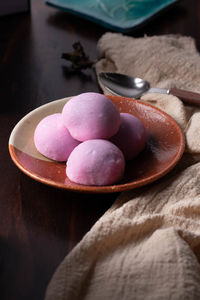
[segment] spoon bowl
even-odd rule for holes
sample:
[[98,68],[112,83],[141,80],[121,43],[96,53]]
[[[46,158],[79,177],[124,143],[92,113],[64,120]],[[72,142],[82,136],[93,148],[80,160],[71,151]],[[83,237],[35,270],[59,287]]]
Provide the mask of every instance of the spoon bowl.
[[150,86],[148,82],[140,78],[136,77],[132,77],[130,76],[117,73],[100,73],[99,76],[100,80],[107,90],[114,94],[137,99],[138,98],[145,92],[150,88]]

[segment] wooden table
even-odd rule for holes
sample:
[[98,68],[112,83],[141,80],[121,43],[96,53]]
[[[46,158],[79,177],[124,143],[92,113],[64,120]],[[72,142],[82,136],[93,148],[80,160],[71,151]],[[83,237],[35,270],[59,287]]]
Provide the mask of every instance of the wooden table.
[[[68,63],[61,58],[62,52],[71,52],[73,42],[80,41],[84,47],[86,53],[94,60],[98,57],[96,46],[98,40],[107,30],[97,25],[69,15],[54,8],[46,6],[43,0],[33,0],[31,6],[30,13],[26,13],[0,18],[0,52],[1,56],[0,69],[1,108],[0,121],[0,143],[1,147],[0,156],[1,179],[0,200],[0,299],[20,299],[39,300],[44,298],[45,290],[50,279],[56,268],[65,256],[80,240],[102,214],[108,209],[117,195],[95,195],[79,194],[50,187],[37,182],[23,174],[12,162],[8,152],[8,139],[13,127],[23,116],[36,107],[53,100],[89,91],[100,92],[94,71],[89,69],[79,74],[68,74],[65,69]],[[197,48],[200,49],[200,1],[194,0],[184,0],[146,25],[130,34],[135,37],[176,33],[195,37]]]

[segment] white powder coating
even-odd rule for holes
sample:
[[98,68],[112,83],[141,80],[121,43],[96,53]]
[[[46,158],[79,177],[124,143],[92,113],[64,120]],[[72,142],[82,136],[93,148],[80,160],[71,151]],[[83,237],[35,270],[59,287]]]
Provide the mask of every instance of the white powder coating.
[[68,159],[67,164],[66,173],[69,179],[74,182],[81,184],[88,185],[107,185],[115,183],[119,181],[122,177],[124,172],[125,164],[125,160],[123,155],[120,149],[109,141],[100,139],[98,140],[90,140],[83,142],[76,147],[71,153]]
[[60,113],[56,113],[48,116],[42,119],[37,126],[34,133],[34,142],[37,149],[41,154],[53,160],[58,161],[67,161],[68,157],[71,152],[80,142],[74,139],[70,134],[67,128],[62,124],[62,118]]
[[63,122],[68,129],[71,135],[76,139],[80,141],[85,141],[91,139],[108,139],[112,136],[118,131],[120,124],[120,114],[117,108],[113,102],[105,96],[98,93],[89,92],[87,93],[83,93],[70,99],[65,105],[63,109],[62,114]]

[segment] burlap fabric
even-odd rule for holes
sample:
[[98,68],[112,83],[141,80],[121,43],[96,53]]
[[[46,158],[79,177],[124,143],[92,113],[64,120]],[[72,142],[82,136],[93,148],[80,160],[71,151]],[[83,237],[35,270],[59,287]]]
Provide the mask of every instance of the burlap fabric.
[[[79,299],[86,300],[104,300],[111,299],[115,300],[174,299],[200,299],[200,156],[200,109],[196,107],[186,106],[177,98],[173,96],[157,94],[145,94],[142,99],[160,108],[169,114],[179,123],[186,137],[186,150],[181,160],[174,170],[160,180],[148,186],[127,192],[123,192],[112,206],[96,223],[59,266],[50,283],[46,295],[46,300],[74,300]],[[143,78],[150,81],[152,86],[167,88],[174,86],[200,92],[200,56],[196,49],[193,38],[172,35],[138,38],[134,38],[112,33],[106,33],[99,41],[98,46],[101,58],[96,65],[97,74],[101,71],[119,72]]]

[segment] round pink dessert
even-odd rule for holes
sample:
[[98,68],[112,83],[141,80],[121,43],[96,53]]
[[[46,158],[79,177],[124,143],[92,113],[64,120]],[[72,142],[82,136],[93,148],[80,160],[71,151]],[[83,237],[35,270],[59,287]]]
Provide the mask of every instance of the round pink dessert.
[[126,160],[129,160],[135,157],[144,149],[146,142],[146,131],[144,126],[141,120],[131,114],[127,113],[122,113],[120,114],[121,124],[119,130],[116,135],[115,135],[109,140],[112,142],[120,148],[123,153]]
[[70,99],[65,105],[62,112],[63,122],[68,129],[71,135],[76,139],[80,141],[85,141],[91,139],[108,139],[118,131],[120,124],[120,114],[117,108],[113,102],[105,96],[98,93],[89,92],[81,94]]
[[53,160],[58,161],[66,161],[68,158],[71,152],[80,142],[74,139],[70,134],[67,128],[63,125],[62,118],[60,113],[56,113],[48,116],[41,120],[37,126],[34,133],[34,142],[37,149],[41,154]]
[[66,174],[70,180],[76,183],[87,185],[108,185],[113,184],[119,181],[122,177],[124,172],[125,164],[124,156],[118,147],[106,140],[91,140],[85,141],[77,146],[71,153],[67,162]]

